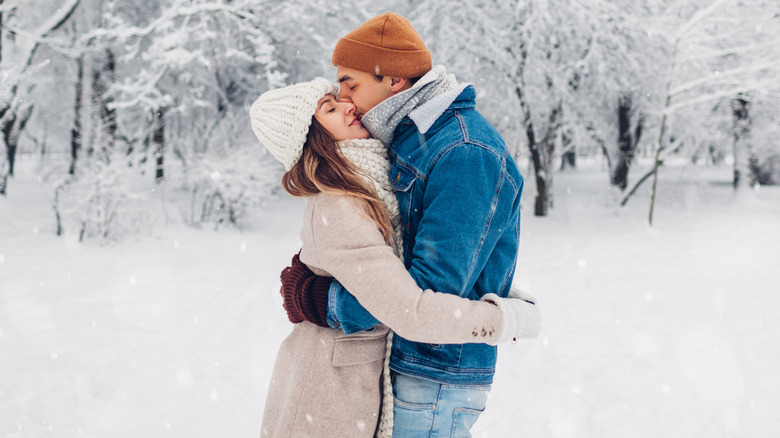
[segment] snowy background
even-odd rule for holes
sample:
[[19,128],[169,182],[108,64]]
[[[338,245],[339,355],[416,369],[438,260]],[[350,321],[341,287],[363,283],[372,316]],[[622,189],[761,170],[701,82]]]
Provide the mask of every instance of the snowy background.
[[544,318],[542,338],[500,347],[497,376],[486,411],[474,428],[475,437],[780,437],[780,295],[780,65],[780,3],[775,0],[445,0],[332,3],[324,0],[0,0],[0,301],[0,437],[84,436],[89,437],[257,437],[276,349],[292,328],[281,306],[278,274],[298,249],[303,204],[278,190],[282,167],[264,152],[250,131],[246,109],[263,90],[319,76],[335,77],[329,59],[335,40],[378,13],[393,9],[409,18],[438,62],[478,89],[478,108],[503,134],[526,180],[517,282],[540,300]]
[[[522,240],[516,280],[538,297],[544,315],[541,339],[500,346],[498,369],[486,412],[475,425],[475,437],[768,437],[780,434],[780,326],[778,285],[780,281],[780,189],[771,186],[735,195],[722,171],[684,166],[666,169],[677,181],[662,187],[658,225],[648,228],[642,207],[621,209],[609,202],[614,193],[604,189],[600,165],[583,163],[579,171],[559,174],[555,214],[543,219],[527,213],[529,189],[525,190]],[[171,225],[113,247],[78,243],[75,237],[56,238],[38,162],[22,160],[16,190],[0,203],[0,437],[84,436],[89,437],[257,437],[276,349],[291,328],[280,303],[278,274],[298,247],[303,202],[283,196],[274,199],[246,230],[211,231]]]

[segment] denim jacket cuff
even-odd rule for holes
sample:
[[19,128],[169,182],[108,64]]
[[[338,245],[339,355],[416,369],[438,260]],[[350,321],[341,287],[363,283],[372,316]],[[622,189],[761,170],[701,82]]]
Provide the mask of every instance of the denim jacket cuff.
[[336,320],[335,315],[337,314],[336,305],[337,297],[336,288],[338,284],[336,281],[332,281],[329,288],[328,292],[327,315],[327,322],[330,327],[337,330],[341,329],[341,324]]

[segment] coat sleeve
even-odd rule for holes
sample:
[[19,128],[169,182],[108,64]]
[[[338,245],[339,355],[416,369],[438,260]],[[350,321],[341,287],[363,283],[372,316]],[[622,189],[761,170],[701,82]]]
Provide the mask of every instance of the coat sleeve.
[[349,291],[368,312],[403,338],[417,342],[448,344],[495,342],[500,334],[502,318],[500,310],[494,304],[482,301],[473,301],[453,295],[420,289],[417,285],[391,247],[387,245],[375,224],[363,214],[358,212],[359,207],[347,198],[342,196],[319,195],[311,211],[311,227],[312,251],[302,251],[301,260],[308,264],[307,258],[311,258],[311,262],[329,273]]

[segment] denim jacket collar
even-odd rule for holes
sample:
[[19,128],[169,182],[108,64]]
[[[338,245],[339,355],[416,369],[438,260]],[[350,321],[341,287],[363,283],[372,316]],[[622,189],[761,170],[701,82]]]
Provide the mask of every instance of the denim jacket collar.
[[[476,109],[476,92],[473,85],[466,83],[463,88],[450,104],[439,112],[438,105],[443,102],[435,102],[430,108],[426,108],[427,104],[415,110],[426,110],[430,111],[430,115],[425,116],[425,121],[430,123],[425,130],[418,124],[417,119],[423,124],[423,119],[419,118],[421,114],[412,118],[412,114],[404,118],[399,124],[396,130],[397,135],[399,130],[404,131],[412,127],[418,128],[421,134],[426,135],[430,130],[436,131],[437,122],[442,123],[443,121],[442,115],[450,111]],[[394,142],[387,145],[391,154],[394,154],[394,151],[399,150],[408,145],[404,145]],[[443,94],[438,97],[446,96]]]
[[409,113],[409,117],[416,125],[421,134],[425,134],[436,121],[450,106],[470,84],[464,83],[443,93],[426,102],[413,110]]

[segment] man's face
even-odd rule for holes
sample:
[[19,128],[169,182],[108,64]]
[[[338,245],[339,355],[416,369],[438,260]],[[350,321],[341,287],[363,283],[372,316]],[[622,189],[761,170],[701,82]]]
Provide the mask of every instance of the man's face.
[[380,81],[372,74],[341,66],[337,66],[337,80],[340,85],[339,99],[353,102],[356,108],[356,114],[361,117],[372,108],[394,94],[391,89],[391,78],[386,76]]
[[337,141],[352,139],[365,139],[370,137],[368,130],[364,128],[354,113],[355,107],[352,103],[344,101],[337,101],[334,95],[327,94],[319,100],[314,116],[333,137]]

